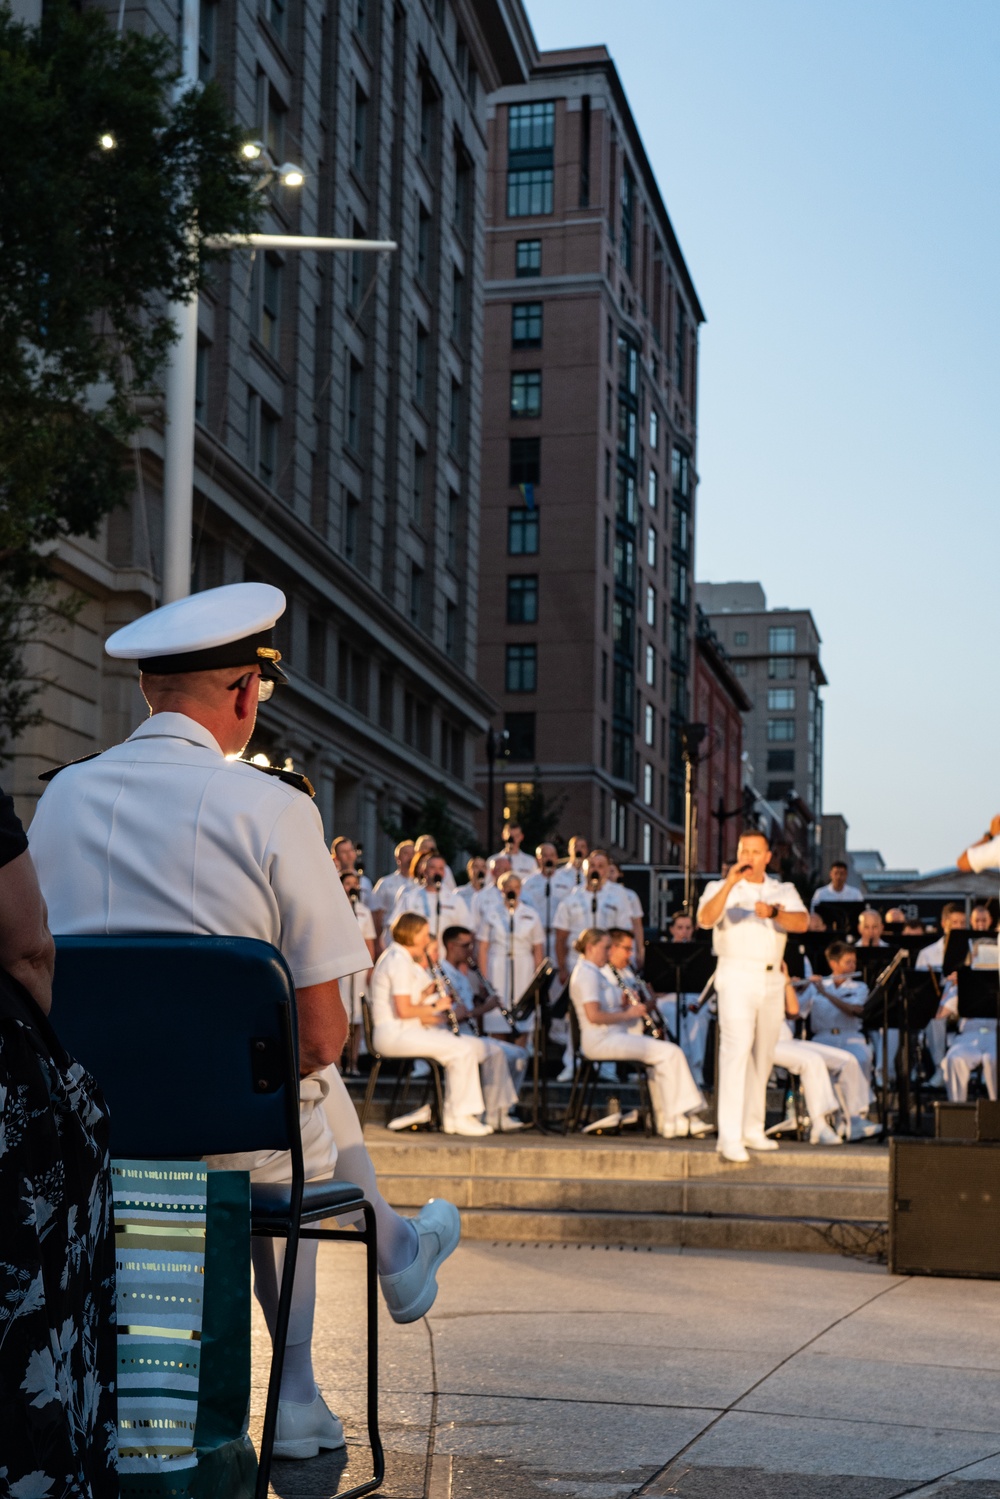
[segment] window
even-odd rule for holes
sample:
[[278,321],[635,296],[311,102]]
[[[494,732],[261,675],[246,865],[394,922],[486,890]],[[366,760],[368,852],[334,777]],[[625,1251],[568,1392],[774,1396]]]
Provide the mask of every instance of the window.
[[652,510],[657,509],[658,497],[658,476],[656,470],[650,467],[648,475],[647,488],[647,499],[648,507]]
[[450,390],[449,417],[449,447],[453,453],[458,454],[461,447],[462,414],[461,397],[461,386],[457,381],[452,380]]
[[689,494],[690,480],[690,461],[689,456],[679,448],[674,448],[672,454],[672,475],[674,493],[686,498]]
[[431,167],[433,163],[437,126],[438,96],[428,76],[424,75],[422,81],[419,152],[421,158],[426,166]]
[[411,513],[414,520],[419,524],[422,519],[425,495],[426,475],[426,452],[420,445],[414,445],[414,451],[412,473],[411,502]]
[[277,256],[267,253],[263,259],[260,331],[261,342],[270,354],[277,358],[279,350],[282,263]]
[[655,686],[656,682],[656,656],[655,649],[651,644],[647,644],[645,651],[645,678],[647,685]]
[[655,628],[657,616],[657,609],[656,590],[652,585],[648,585],[646,593],[646,620],[648,625]]
[[766,798],[770,801],[782,801],[794,792],[794,783],[790,781],[769,781],[767,783]]
[[284,160],[284,133],[286,109],[284,102],[274,89],[269,86],[266,76],[262,71],[257,73],[257,112],[259,132],[273,161],[280,163]]
[[783,680],[794,679],[796,675],[796,661],[794,657],[789,658],[771,657],[768,662],[768,675],[771,680]]
[[580,102],[580,172],[578,198],[578,207],[585,208],[590,206],[590,167],[591,145],[591,98],[589,94],[584,94]]
[[767,756],[767,772],[792,772],[795,768],[795,750],[769,750]]
[[729,663],[734,676],[742,678],[747,677],[749,669],[747,661],[737,661]]
[[647,540],[646,555],[647,565],[651,568],[655,568],[657,555],[657,533],[653,527],[649,527],[647,531]]
[[539,484],[540,468],[540,437],[511,439],[509,446],[509,483],[513,488],[523,484]]
[[602,701],[607,701],[608,677],[608,657],[607,652],[602,652],[601,657],[601,695]]
[[507,578],[507,622],[514,624],[532,624],[538,621],[538,575],[512,575]]
[[467,232],[471,194],[472,170],[469,159],[460,143],[456,143],[454,155],[454,193],[452,209],[452,224],[456,232],[464,238]]
[[767,724],[767,738],[769,742],[789,742],[795,739],[795,723],[793,719],[779,718],[781,719],[768,719]]
[[655,710],[652,704],[646,704],[644,711],[644,735],[645,743],[649,746],[655,746],[655,735],[656,715]]
[[198,61],[199,81],[205,83],[214,75],[216,54],[216,23],[218,11],[217,0],[202,0],[199,16],[199,57]]
[[515,418],[538,418],[541,413],[541,371],[514,371],[511,376],[510,405],[510,417]]
[[655,409],[651,409],[649,416],[649,444],[651,449],[656,451],[658,444],[658,414]]
[[355,90],[353,144],[353,166],[355,171],[362,179],[366,176],[367,158],[368,100],[360,86],[356,85]]
[[535,793],[534,783],[528,782],[504,782],[504,795],[503,816],[505,821],[523,817]]
[[635,182],[629,167],[626,163],[623,168],[621,184],[621,259],[623,267],[627,273],[631,274],[633,267],[633,233]]
[[508,554],[513,556],[522,555],[537,555],[539,547],[539,514],[536,509],[519,508],[508,510]]
[[453,268],[452,281],[451,338],[457,344],[461,343],[464,320],[464,278],[457,268]]
[[206,419],[208,379],[209,345],[200,339],[197,346],[196,361],[195,386],[195,416],[197,421],[204,423]]
[[509,758],[516,762],[532,762],[535,758],[536,718],[535,712],[513,712],[504,714],[504,729],[508,736],[508,744]]
[[533,644],[511,644],[506,647],[505,687],[507,692],[535,692],[537,685],[537,646]]
[[653,766],[647,762],[643,768],[643,800],[648,805],[652,805],[654,798],[654,773]]
[[391,733],[393,729],[394,707],[393,681],[390,673],[382,670],[379,674],[378,693],[378,715],[380,727]]
[[769,711],[787,711],[795,709],[795,688],[769,688],[767,695],[767,706]]
[[616,496],[616,515],[631,525],[637,524],[637,510],[635,478],[620,466],[617,471]]
[[748,645],[749,641],[749,636],[747,631],[738,630],[734,632],[733,641],[734,646],[739,647],[744,647]]
[[368,0],[355,0],[354,15],[354,21],[355,29],[361,37],[367,40],[369,32],[369,21],[370,17]]
[[606,583],[603,585],[602,606],[602,625],[603,633],[607,635],[609,624],[609,589]]
[[652,827],[648,822],[644,822],[642,834],[642,862],[648,864],[652,863],[652,850],[653,846],[652,831]]
[[307,674],[310,679],[323,687],[326,683],[326,626],[325,621],[317,617],[310,615],[308,619],[307,632]]
[[610,517],[604,516],[603,553],[603,560],[606,567],[610,565]]
[[422,619],[423,599],[423,571],[416,563],[412,563],[410,575],[409,604],[409,616],[411,623],[419,627]]
[[417,275],[426,284],[429,280],[429,275],[431,228],[431,216],[422,203],[418,199],[417,250]]
[[362,392],[362,366],[353,356],[349,356],[348,367],[346,415],[346,428],[345,435],[347,444],[356,451],[360,451],[361,410]]
[[508,171],[507,210],[508,217],[549,215],[553,210],[553,168]]
[[[360,308],[362,297],[363,271],[363,254],[359,251],[353,251],[350,256],[349,277],[349,298],[351,306],[356,309]],[[363,226],[355,220],[353,224],[353,238],[361,239],[366,237]]]
[[538,302],[512,304],[512,347],[517,348],[540,348],[542,344],[542,332],[543,304]]
[[352,564],[358,564],[358,543],[360,502],[358,498],[345,490],[343,494],[343,545],[345,560]]
[[285,36],[286,14],[286,5],[285,0],[268,0],[268,6],[267,10],[268,18],[274,30],[280,39],[284,42]]
[[508,151],[515,153],[526,151],[552,151],[554,142],[554,102],[544,102],[510,106],[508,118]]
[[453,490],[449,490],[447,512],[447,561],[455,568],[458,564],[461,503],[459,494]]
[[795,626],[769,627],[768,636],[768,645],[769,653],[773,655],[781,653],[793,653],[796,648],[796,631]]
[[616,583],[631,594],[634,590],[635,582],[635,553],[633,541],[616,536],[614,548],[614,570]]
[[427,370],[429,335],[428,331],[418,321],[416,325],[415,342],[414,378],[414,399],[418,405],[422,406],[426,403],[427,383]]
[[508,114],[508,148],[507,217],[530,216],[552,213],[553,207],[553,189],[554,103],[547,102],[510,106]]
[[541,272],[541,241],[537,239],[517,240],[515,252],[515,272],[517,277],[526,277],[539,276]]
[[445,610],[445,653],[450,657],[454,657],[456,649],[457,625],[457,607],[452,601],[446,601]]
[[260,479],[269,487],[274,487],[276,477],[279,423],[278,416],[261,403],[260,414],[258,457],[257,471]]

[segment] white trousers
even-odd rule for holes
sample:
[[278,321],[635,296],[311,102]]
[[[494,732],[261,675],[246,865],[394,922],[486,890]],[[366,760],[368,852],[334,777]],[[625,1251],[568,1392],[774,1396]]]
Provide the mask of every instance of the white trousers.
[[778,966],[769,972],[763,963],[720,958],[714,982],[718,998],[719,1049],[719,1074],[717,1088],[718,1146],[737,1146],[744,1140],[758,1139],[764,1134],[767,1085],[784,1015],[784,977]]
[[[888,1045],[888,1080],[891,1088],[896,1077],[896,1066],[900,1043],[900,1033],[898,1029],[892,1028],[887,1031]],[[882,1074],[882,1031],[880,1029],[871,1033],[871,1046],[866,1048],[874,1056],[874,1069],[877,1080],[881,1084]]]
[[[698,1086],[703,1086],[705,1049],[711,1017],[709,1006],[705,1005],[695,1014],[686,1013],[686,1006],[693,998],[685,994],[680,1044]],[[677,995],[669,994],[658,999],[658,1009],[671,1033],[678,1036]]]
[[947,1019],[936,1017],[927,1023],[924,1032],[925,1043],[934,1063],[936,1069],[940,1068],[948,1047]]
[[[818,1032],[811,1038],[812,1042],[829,1049],[849,1052],[854,1057],[861,1067],[866,1084],[871,1082],[873,1067],[873,1050],[861,1033],[825,1032]],[[890,1051],[893,1056],[892,1037],[898,1037],[898,1032],[890,1032]]]
[[783,1040],[778,1041],[774,1056],[774,1064],[800,1077],[810,1120],[815,1127],[830,1113],[840,1112],[846,1120],[863,1114],[870,1106],[871,1090],[857,1057],[849,1050],[811,1041]]
[[600,1062],[637,1061],[648,1069],[650,1094],[657,1130],[662,1135],[673,1136],[686,1117],[704,1106],[704,1099],[693,1078],[686,1059],[680,1048],[668,1041],[661,1041],[642,1033],[635,1033],[619,1025],[589,1028],[582,1045],[583,1055],[589,1059]]
[[455,1035],[448,1026],[425,1027],[418,1021],[396,1021],[379,1024],[375,1029],[373,1039],[376,1050],[385,1057],[428,1057],[439,1061],[444,1069],[445,1093],[444,1106],[446,1126],[462,1118],[482,1115],[486,1108],[480,1077],[480,1063],[488,1062],[491,1069],[491,1080],[501,1088],[500,1074],[505,1076],[507,1089],[511,1092],[510,1104],[517,1102],[503,1052],[495,1049],[484,1039],[466,1035]]
[[996,1025],[987,1023],[988,1028],[971,1029],[977,1022],[969,1021],[964,1031],[954,1040],[941,1063],[941,1069],[945,1078],[949,1100],[959,1102],[967,1101],[969,1081],[972,1072],[981,1067],[989,1098],[995,1101],[998,1097],[997,1080],[997,1052]]

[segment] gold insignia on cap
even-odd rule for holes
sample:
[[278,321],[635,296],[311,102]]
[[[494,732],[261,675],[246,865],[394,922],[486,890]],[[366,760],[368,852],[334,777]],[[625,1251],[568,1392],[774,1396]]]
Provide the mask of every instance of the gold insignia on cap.
[[280,651],[270,647],[260,646],[256,648],[256,653],[258,657],[271,661],[278,662],[282,659]]

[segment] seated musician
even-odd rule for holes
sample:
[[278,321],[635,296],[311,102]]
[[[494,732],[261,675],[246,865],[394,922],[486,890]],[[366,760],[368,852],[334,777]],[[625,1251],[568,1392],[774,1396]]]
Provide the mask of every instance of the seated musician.
[[705,1106],[680,1047],[644,1033],[643,1017],[655,1010],[655,1004],[642,1002],[634,990],[635,978],[629,967],[634,941],[632,932],[618,927],[612,934],[590,927],[578,937],[575,946],[579,957],[570,979],[570,995],[579,1023],[583,1056],[600,1062],[633,1061],[646,1067],[657,1134],[667,1139],[708,1132],[703,1120],[691,1119]]
[[[711,1020],[711,1012],[708,1004],[702,1004],[698,1010],[694,1008],[700,997],[697,992],[685,992],[681,997],[681,1014],[678,1018],[678,997],[676,993],[669,992],[657,997],[657,1006],[669,1032],[677,1038],[686,1057],[693,1076],[699,1087],[703,1085],[705,1048]],[[670,942],[690,943],[694,936],[694,922],[691,916],[682,911],[673,917],[669,925]]]
[[994,925],[992,913],[989,906],[984,903],[973,905],[970,915],[970,930],[980,933],[993,933]]
[[819,1044],[850,1051],[860,1064],[866,1080],[870,1084],[874,1053],[863,1035],[861,1018],[868,993],[867,985],[856,976],[857,961],[852,946],[837,939],[824,950],[831,971],[828,977],[814,976],[801,1001],[802,1012],[809,1013],[813,1040]]
[[[456,1010],[460,1017],[460,1033],[470,1035],[483,1034],[486,1014],[500,1011],[500,999],[489,987],[473,964],[475,941],[474,934],[466,928],[452,926],[443,933],[444,957],[440,964],[448,989],[456,998]],[[485,1066],[482,1067],[482,1082],[488,1120],[499,1120],[501,1130],[522,1128],[520,1120],[506,1118],[514,1106],[526,1072],[528,1053],[524,1047],[494,1035],[489,1037],[491,1048],[498,1048],[506,1059],[513,1090],[512,1098],[507,1090],[494,1083]]]
[[943,973],[947,940],[950,932],[966,930],[967,922],[964,906],[958,902],[947,902],[942,908],[940,918],[941,937],[920,950],[916,957],[915,968],[920,971],[932,971],[936,976],[942,1003],[935,1018],[927,1024],[924,1034],[925,1042],[936,1069],[926,1085],[931,1088],[946,1086],[942,1065],[948,1042],[948,1020],[953,1015],[957,1018],[957,982],[955,972]]
[[774,1065],[800,1077],[810,1124],[810,1144],[838,1145],[845,1139],[856,1141],[876,1133],[879,1127],[865,1118],[871,1102],[871,1089],[857,1057],[848,1049],[795,1038],[791,1024],[801,1012],[794,982],[788,981],[785,987],[785,1018],[774,1055]]
[[951,1042],[941,1063],[941,1069],[949,1100],[956,1102],[966,1102],[969,1082],[972,1072],[981,1069],[988,1095],[991,1100],[997,1100],[997,1022],[995,1018],[958,1018],[958,996],[957,985],[943,1002],[937,1016],[943,1019],[954,1019],[958,1021],[958,1033]]
[[884,925],[882,917],[879,912],[871,908],[867,908],[860,913],[858,920],[858,930],[859,934],[856,946],[862,947],[886,947],[888,943],[884,942]]
[[[406,912],[393,922],[392,941],[375,964],[370,987],[373,1019],[373,1041],[376,1051],[384,1057],[431,1057],[440,1062],[444,1070],[444,1115],[441,1126],[446,1134],[481,1136],[493,1133],[493,1125],[482,1120],[486,1109],[480,1077],[480,1064],[494,1067],[497,1078],[505,1076],[509,1085],[509,1071],[502,1052],[485,1039],[455,1033],[448,1014],[455,1011],[455,1000],[425,965],[431,937],[427,920],[417,912]],[[430,1114],[429,1108],[406,1118],[409,1123],[423,1122]]]

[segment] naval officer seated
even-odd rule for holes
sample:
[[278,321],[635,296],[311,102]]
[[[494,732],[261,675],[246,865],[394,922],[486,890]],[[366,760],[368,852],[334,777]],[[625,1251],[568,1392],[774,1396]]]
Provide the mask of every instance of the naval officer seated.
[[[381,1196],[352,1101],[334,1064],[344,1048],[348,1024],[337,980],[369,968],[371,960],[325,842],[322,825],[305,780],[283,771],[271,775],[238,758],[251,738],[258,707],[285,678],[272,642],[272,629],[286,606],[281,590],[262,584],[239,584],[212,589],[153,611],[110,636],[105,649],[114,658],[136,661],[151,716],[122,744],[51,774],[28,836],[55,935],[155,933],[245,936],[273,943],[288,963],[296,989],[301,1076],[300,1112],[306,1180],[336,1178],[357,1183],[376,1212],[380,1285],[393,1320],[406,1323],[422,1317],[434,1301],[437,1269],[459,1242],[459,1214],[447,1201],[429,1202],[414,1221],[398,1216]],[[311,1357],[317,1241],[304,1239],[299,1248],[274,1450],[277,1457],[304,1458],[345,1445],[341,1423],[327,1408],[314,1382]],[[270,1330],[274,1328],[281,1242],[253,1240],[255,1289]],[[246,1156],[208,1158],[209,1166],[248,1169],[254,1181],[290,1181],[289,1155],[268,1151]]]

